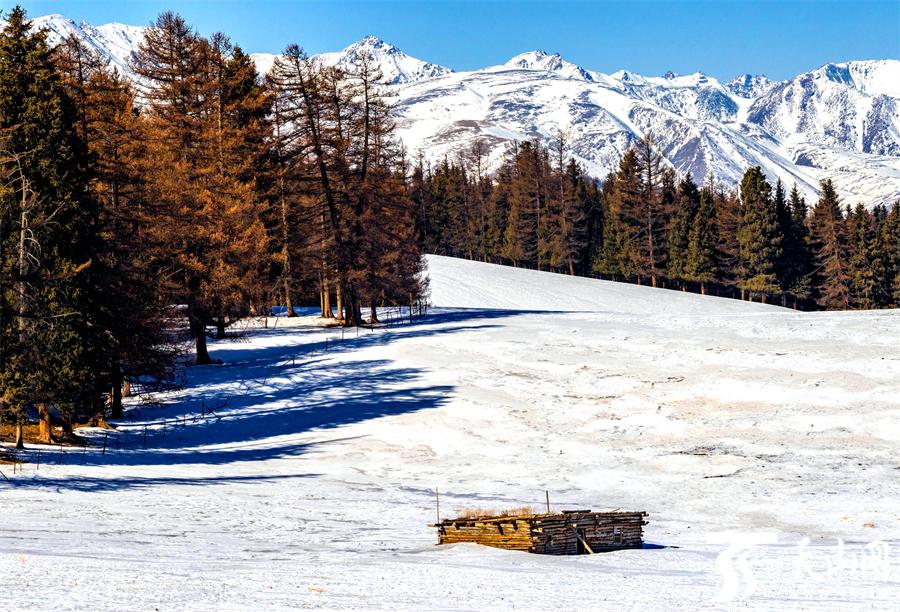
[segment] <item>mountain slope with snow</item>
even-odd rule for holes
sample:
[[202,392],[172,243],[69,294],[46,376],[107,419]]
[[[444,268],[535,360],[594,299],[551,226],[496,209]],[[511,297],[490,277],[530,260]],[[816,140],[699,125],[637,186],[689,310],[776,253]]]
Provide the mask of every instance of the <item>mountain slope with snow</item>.
[[[434,308],[415,322],[381,313],[391,327],[343,333],[311,317],[248,322],[239,332],[240,340],[210,341],[210,351],[221,365],[184,368],[179,389],[152,395],[144,405],[133,399],[115,429],[78,429],[93,444],[85,448],[45,448],[38,468],[35,447],[17,473],[0,464],[3,527],[0,531],[0,590],[9,609],[164,610],[414,609],[815,610],[895,610],[899,589],[896,552],[899,542],[897,448],[900,438],[900,311],[803,313],[757,304],[428,256]],[[552,557],[466,545],[437,546],[432,522],[470,508],[544,507],[546,493],[553,509],[647,510],[646,549],[573,557]],[[717,558],[735,538],[729,531],[766,537],[745,555],[756,589],[747,594],[746,573],[731,601],[721,601],[730,576]]]
[[[627,146],[646,135],[652,135],[669,164],[680,173],[691,172],[698,181],[710,176],[729,186],[736,184],[747,167],[759,165],[773,181],[778,177],[789,186],[795,183],[810,200],[816,198],[819,180],[832,177],[846,203],[872,205],[900,200],[900,60],[874,60],[829,64],[785,81],[774,82],[763,76],[744,74],[724,84],[703,73],[649,77],[623,70],[609,75],[589,70],[545,51],[525,52],[498,66],[461,73],[410,56],[371,35],[341,51],[314,56],[324,63],[348,69],[364,52],[374,60],[397,103],[400,134],[411,156],[421,152],[431,162],[465,155],[477,140],[486,148],[487,171],[497,169],[510,142],[536,138],[549,142],[561,129],[566,136],[569,152],[598,179],[613,171]],[[53,43],[72,33],[106,56],[120,69],[128,73],[129,56],[142,39],[144,28],[114,24],[95,27],[54,15],[35,19],[35,23],[49,29]],[[261,73],[269,70],[276,56],[269,54],[252,54]]]
[[383,82],[390,84],[398,84],[414,82],[441,76],[453,72],[447,68],[411,57],[396,47],[374,36],[368,36],[338,52],[317,54],[315,57],[325,65],[335,66],[344,70],[351,70],[363,55],[367,55],[374,64],[380,70]]

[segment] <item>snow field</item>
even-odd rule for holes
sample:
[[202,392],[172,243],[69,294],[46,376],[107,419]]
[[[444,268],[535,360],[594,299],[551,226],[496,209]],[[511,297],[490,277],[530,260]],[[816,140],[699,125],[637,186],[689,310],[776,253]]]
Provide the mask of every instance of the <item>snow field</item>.
[[[900,595],[900,518],[897,447],[900,436],[900,312],[798,313],[770,306],[429,256],[433,308],[426,319],[385,330],[340,331],[321,327],[311,318],[248,325],[241,338],[210,344],[223,365],[185,370],[183,390],[158,396],[159,405],[136,405],[117,429],[129,446],[65,450],[63,463],[29,464],[9,482],[0,479],[0,592],[10,609],[442,609],[772,609],[893,610]],[[465,545],[434,547],[435,487],[440,489],[442,517],[472,505],[491,508],[542,504],[546,489],[555,508],[629,509],[649,511],[645,550],[566,558],[545,557]],[[753,580],[719,560],[723,531],[774,535],[778,541],[745,552]]]

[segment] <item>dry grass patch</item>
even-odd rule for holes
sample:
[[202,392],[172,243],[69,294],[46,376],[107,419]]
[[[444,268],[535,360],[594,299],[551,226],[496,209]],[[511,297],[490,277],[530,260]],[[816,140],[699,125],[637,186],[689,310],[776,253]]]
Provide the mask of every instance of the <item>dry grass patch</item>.
[[458,512],[457,518],[464,519],[510,517],[528,516],[540,513],[537,508],[530,506],[521,506],[500,510],[477,507],[469,507],[461,508]]
[[[75,433],[68,437],[61,427],[52,427],[53,444],[57,446],[61,444],[64,446],[83,446],[89,444],[86,440]],[[36,423],[26,423],[23,428],[24,434],[24,442],[27,444],[45,444],[38,441],[39,433],[39,425]],[[16,426],[13,424],[2,423],[0,426],[0,442],[15,443]],[[75,428],[83,425],[76,424]]]

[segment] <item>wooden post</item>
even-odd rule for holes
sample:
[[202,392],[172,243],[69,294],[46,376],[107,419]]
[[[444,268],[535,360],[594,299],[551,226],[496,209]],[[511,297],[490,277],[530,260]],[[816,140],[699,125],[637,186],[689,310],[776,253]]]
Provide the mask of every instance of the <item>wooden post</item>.
[[107,446],[108,432],[104,432],[104,440],[102,452],[103,453],[100,454],[105,455],[106,450]]
[[437,487],[436,487],[435,491],[436,501],[436,510],[437,524],[440,524],[440,518],[439,497],[439,491]]
[[550,514],[551,512],[549,498],[549,491],[547,490],[545,491],[546,499],[546,505],[547,513]]

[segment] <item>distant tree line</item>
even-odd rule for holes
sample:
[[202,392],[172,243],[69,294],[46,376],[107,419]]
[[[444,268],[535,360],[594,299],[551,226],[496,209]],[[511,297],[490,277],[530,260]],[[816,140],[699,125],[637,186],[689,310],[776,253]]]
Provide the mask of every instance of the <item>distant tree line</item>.
[[821,181],[819,198],[811,210],[794,184],[788,193],[779,180],[773,187],[759,167],[747,169],[739,185],[728,189],[709,178],[699,186],[691,175],[679,176],[666,165],[649,136],[626,150],[617,169],[601,182],[593,179],[565,152],[565,135],[559,133],[548,148],[536,140],[511,145],[499,170],[491,176],[484,174],[484,146],[478,142],[464,155],[427,168],[421,161],[413,173],[411,191],[416,207],[418,232],[427,252],[570,274],[593,276],[770,302],[809,309],[864,309],[900,307],[900,205],[885,207],[843,206],[830,179]]
[[407,168],[376,70],[364,56],[350,72],[324,67],[306,57],[298,47],[289,47],[268,79],[261,78],[249,56],[222,34],[200,37],[178,14],[162,13],[132,60],[137,82],[129,82],[74,37],[52,48],[44,31],[33,31],[23,9],[16,7],[0,34],[0,420],[17,423],[17,445],[22,446],[24,417],[33,409],[40,416],[39,440],[52,441],[51,412],[61,415],[64,435],[71,436],[72,424],[92,417],[122,416],[122,393],[129,380],[164,378],[171,370],[181,328],[188,330],[196,346],[196,363],[208,364],[207,332],[222,337],[232,321],[285,304],[318,303],[322,314],[348,326],[363,322],[363,310],[389,304],[414,304],[424,299],[423,262]]

